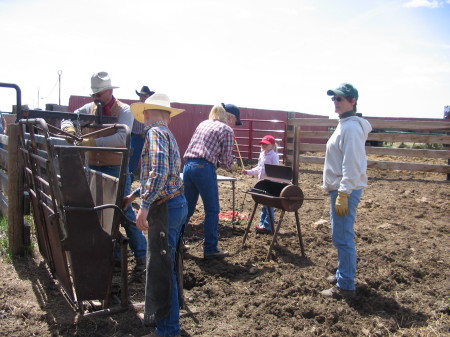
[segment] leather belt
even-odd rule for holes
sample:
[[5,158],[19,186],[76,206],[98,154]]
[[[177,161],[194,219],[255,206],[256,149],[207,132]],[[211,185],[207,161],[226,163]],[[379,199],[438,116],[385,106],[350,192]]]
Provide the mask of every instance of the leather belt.
[[183,194],[179,191],[176,192],[172,194],[168,195],[165,197],[154,202],[154,204],[159,205],[163,204],[163,203],[168,201],[172,199],[181,195]]

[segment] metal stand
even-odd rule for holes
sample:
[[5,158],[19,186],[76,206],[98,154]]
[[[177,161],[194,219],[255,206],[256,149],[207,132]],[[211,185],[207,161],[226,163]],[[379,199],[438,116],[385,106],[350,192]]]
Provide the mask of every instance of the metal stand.
[[[274,232],[270,246],[266,257],[266,261],[270,260],[270,255],[274,245],[276,243],[278,234],[286,211],[281,209],[280,217],[276,228]],[[302,257],[305,257],[304,247],[302,237],[299,216],[297,209],[295,212],[297,235],[298,233],[298,239],[301,251]],[[242,246],[244,246],[255,214],[257,208],[259,204],[255,202],[255,206],[254,207],[246,229],[243,239]],[[271,219],[272,223],[273,225],[273,219]]]

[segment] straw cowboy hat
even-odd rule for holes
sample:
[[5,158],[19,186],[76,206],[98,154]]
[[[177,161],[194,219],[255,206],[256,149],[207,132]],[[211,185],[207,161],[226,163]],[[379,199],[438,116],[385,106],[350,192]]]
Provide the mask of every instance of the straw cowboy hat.
[[144,123],[144,116],[143,112],[146,110],[162,110],[170,112],[170,116],[171,118],[185,111],[184,109],[171,108],[169,97],[165,94],[161,93],[156,93],[146,99],[144,103],[141,102],[137,103],[131,104],[131,110],[136,120],[141,123]]
[[111,80],[108,73],[106,72],[99,72],[92,75],[91,80],[91,85],[92,93],[95,94],[110,89],[119,88],[111,85]]

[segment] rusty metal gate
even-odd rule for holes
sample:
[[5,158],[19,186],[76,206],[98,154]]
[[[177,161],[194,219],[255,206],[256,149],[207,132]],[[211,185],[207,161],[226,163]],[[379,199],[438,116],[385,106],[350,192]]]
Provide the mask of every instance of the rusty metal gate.
[[[21,128],[19,150],[23,156],[25,164],[25,183],[31,199],[37,239],[40,252],[47,263],[52,276],[58,280],[67,299],[74,309],[84,314],[95,309],[96,313],[123,311],[129,306],[127,286],[127,240],[122,237],[119,230],[120,225],[135,225],[126,219],[121,209],[124,188],[126,179],[130,136],[129,129],[123,125],[94,125],[97,134],[125,129],[127,137],[126,148],[109,148],[73,146],[65,142],[63,138],[54,137],[45,121],[38,118],[18,121]],[[94,151],[109,151],[120,154],[122,158],[120,178],[115,178],[89,169],[84,161],[85,152]],[[121,244],[122,257],[121,294],[120,307],[111,309],[114,251]],[[100,307],[91,305],[94,301],[101,303]]]

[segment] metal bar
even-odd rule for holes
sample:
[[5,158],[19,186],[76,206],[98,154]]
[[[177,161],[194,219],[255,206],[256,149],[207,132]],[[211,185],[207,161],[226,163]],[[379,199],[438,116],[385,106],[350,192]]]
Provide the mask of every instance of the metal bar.
[[[62,134],[74,139],[79,142],[83,141],[81,140],[83,139],[79,137],[70,133],[64,131],[54,126],[49,124],[48,127],[48,128],[62,133]],[[57,136],[59,135],[55,134],[48,132],[53,136]]]
[[113,308],[109,308],[92,312],[84,314],[83,317],[98,317],[110,315],[123,312],[128,310],[131,309],[141,308],[145,305],[142,303],[137,303],[135,304],[130,304],[125,307],[118,306]]
[[[108,127],[99,129],[99,130],[91,132],[92,133],[87,133],[82,135],[84,139],[85,138],[90,137],[96,135],[100,133],[104,133],[105,131],[117,128],[116,125],[117,124],[115,124]],[[105,125],[107,125],[106,123]]]
[[122,209],[118,206],[114,204],[104,204],[104,205],[92,207],[92,208],[79,207],[69,206],[63,206],[64,211],[82,211],[80,212],[90,211],[95,212],[100,211],[106,209],[112,208],[120,214],[121,218],[121,220],[123,220],[127,223],[123,223],[123,225],[136,225],[136,223],[128,218]]
[[77,148],[81,151],[91,150],[100,151],[111,151],[124,152],[128,152],[128,149],[126,148],[120,148],[100,147],[91,147],[83,146],[63,145],[54,145],[55,148],[72,148],[76,147]]
[[301,229],[300,224],[299,216],[298,211],[295,211],[296,225],[297,228],[298,238],[301,250],[302,257],[305,257],[304,248],[302,237]]
[[250,218],[244,235],[242,243],[242,246],[244,246],[246,240],[249,232],[250,228],[252,222],[258,205],[259,204],[255,202],[254,208],[252,212],[252,214]]
[[252,195],[262,196],[269,199],[274,200],[292,200],[296,201],[301,200],[316,200],[316,201],[320,200],[324,200],[324,198],[306,198],[291,196],[293,197],[279,197],[273,196],[266,194],[256,193],[248,191],[241,191],[244,193]]
[[[48,111],[44,110],[29,110],[24,117],[29,118],[41,118],[45,119],[48,118],[61,119],[80,120],[84,122],[96,122],[97,116],[95,115],[69,112]],[[102,116],[102,121],[106,124],[113,124],[117,122],[117,117],[109,116]]]
[[121,306],[127,308],[130,302],[129,300],[128,287],[128,249],[129,239],[125,237],[121,236],[119,240],[119,244],[121,247]]
[[19,86],[15,84],[5,83],[0,83],[0,87],[11,88],[15,89],[16,91],[16,101],[17,111],[16,124],[18,121],[22,116],[21,96],[21,90]]

